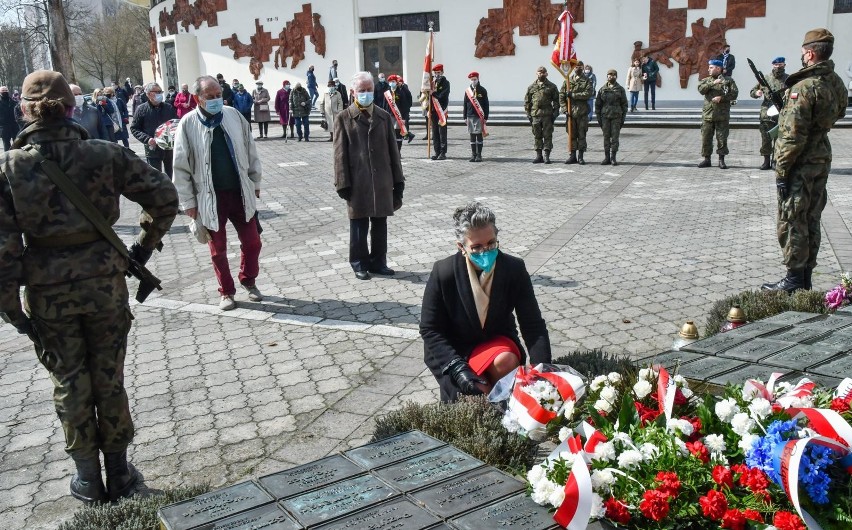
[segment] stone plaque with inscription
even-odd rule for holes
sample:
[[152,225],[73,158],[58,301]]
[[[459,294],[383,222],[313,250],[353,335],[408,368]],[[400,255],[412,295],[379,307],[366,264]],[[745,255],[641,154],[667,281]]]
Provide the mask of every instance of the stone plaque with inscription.
[[793,373],[785,369],[777,367],[754,364],[748,363],[737,369],[714,376],[707,380],[710,383],[722,386],[729,384],[735,384],[740,385],[750,379],[756,379],[765,383],[773,373],[782,373],[780,381],[797,381],[799,379],[793,380]]
[[[852,356],[846,355],[844,354],[817,366],[813,366],[808,371],[825,376],[842,379],[848,377],[852,374]],[[830,385],[831,387],[836,385]]]
[[263,488],[277,499],[282,499],[317,488],[364,473],[364,469],[340,455],[333,455],[311,463],[259,478],[258,482]]
[[831,314],[827,315],[822,315],[815,319],[800,324],[801,327],[805,327],[813,329],[821,329],[825,331],[834,331],[852,326],[852,318],[847,315],[836,315]]
[[751,334],[736,333],[740,328],[724,333],[720,333],[705,339],[697,341],[682,347],[683,351],[712,355],[717,355],[724,351],[754,338]]
[[408,492],[458,475],[462,473],[484,465],[482,462],[451,446],[446,446],[384,468],[373,470],[373,473],[403,492]]
[[852,352],[852,330],[846,328],[834,332],[826,336],[821,337],[814,341],[809,342],[816,346],[827,347],[835,350],[839,353],[844,352]]
[[673,369],[680,365],[684,364],[688,362],[703,358],[701,354],[683,351],[669,351],[645,358],[637,362],[637,366],[646,367],[649,365],[661,365],[669,369]]
[[419,530],[430,529],[440,521],[436,516],[431,514],[404,497],[400,497],[366,509],[317,527],[317,530],[355,530],[360,529],[383,530],[399,529],[412,530]]
[[277,504],[269,504],[223,519],[193,528],[193,530],[255,530],[259,529],[270,530],[298,530],[303,527],[298,524]]
[[756,362],[764,358],[789,348],[795,345],[794,343],[774,340],[758,338],[738,345],[719,354],[722,357],[728,357],[745,361]]
[[743,367],[746,364],[736,359],[717,357],[707,357],[685,364],[679,367],[678,373],[684,377],[701,381],[710,379],[723,373]]
[[364,475],[345,480],[308,493],[303,494],[281,501],[281,505],[292,514],[302,525],[307,526],[315,525],[337,517],[343,516],[388,499],[399,494],[395,490],[372,475]]
[[411,431],[360,447],[349,450],[344,453],[347,457],[366,469],[372,469],[394,463],[446,445],[445,443],[419,431]]
[[804,325],[799,325],[787,330],[772,334],[766,338],[788,342],[798,343],[818,338],[829,333],[829,330],[817,328],[808,327]]
[[533,530],[548,530],[558,528],[547,508],[537,505],[525,494],[518,494],[496,503],[473,511],[450,520],[451,525],[461,530],[483,530],[506,529]]
[[810,367],[829,360],[836,355],[836,353],[815,347],[812,345],[800,344],[764,359],[760,362],[762,364],[803,371]]
[[197,497],[161,508],[158,512],[162,525],[168,530],[186,530],[196,528],[272,502],[273,498],[254,482],[245,482],[201,495]]
[[443,518],[449,518],[470,510],[486,505],[506,496],[524,491],[525,487],[524,483],[493,468],[486,468],[480,471],[466,473],[442,483],[410,493],[411,497],[431,511]]
[[811,320],[815,317],[814,313],[807,312],[788,311],[764,318],[759,321],[761,323],[769,323],[783,325],[795,325],[806,321]]

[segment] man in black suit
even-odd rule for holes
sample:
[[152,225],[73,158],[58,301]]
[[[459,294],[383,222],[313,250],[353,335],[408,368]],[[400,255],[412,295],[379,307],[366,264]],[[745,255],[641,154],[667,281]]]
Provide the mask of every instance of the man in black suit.
[[436,262],[425,289],[421,314],[420,334],[424,341],[425,362],[439,383],[442,402],[453,402],[461,394],[472,395],[489,392],[494,383],[527,361],[518,334],[518,324],[529,354],[530,365],[551,362],[551,352],[548,332],[537,303],[530,278],[522,259],[502,253],[498,248],[496,219],[492,210],[476,201],[456,210],[454,214],[458,253]]
[[736,65],[735,56],[730,53],[731,46],[726,43],[723,47],[722,53],[715,58],[722,62],[722,73],[724,76],[731,77]]

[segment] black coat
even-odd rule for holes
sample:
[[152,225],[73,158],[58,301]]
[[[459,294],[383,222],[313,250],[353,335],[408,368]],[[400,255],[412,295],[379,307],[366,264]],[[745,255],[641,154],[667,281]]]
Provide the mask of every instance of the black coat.
[[[395,102],[403,120],[409,120],[411,107],[413,102],[411,93],[405,84],[397,86],[396,91],[391,91],[394,95]],[[377,96],[375,103],[381,108],[392,115],[391,110],[383,93],[381,96]],[[388,87],[387,91],[391,90]]]
[[[148,140],[154,137],[157,127],[169,120],[177,118],[176,109],[167,103],[162,103],[156,106],[152,106],[148,101],[135,108],[130,129],[130,131],[137,140],[144,144],[145,148],[145,155],[154,158],[161,158],[166,154],[157,146],[151,148],[148,144]],[[168,156],[172,156],[169,152]]]
[[342,82],[338,83],[336,88],[338,92],[341,96],[343,107],[344,108],[348,107],[350,103],[349,99],[349,95],[346,86]]
[[10,97],[5,98],[0,98],[0,135],[4,138],[14,138],[18,132],[18,123],[15,116],[15,107],[19,105],[17,102]]
[[424,342],[424,361],[439,383],[442,401],[455,401],[459,390],[443,371],[455,357],[467,360],[475,346],[499,335],[512,339],[518,346],[525,362],[526,356],[520,342],[515,317],[516,313],[524,342],[528,349],[531,365],[551,361],[551,351],[548,332],[536,300],[531,280],[522,259],[499,252],[496,262],[485,329],[481,327],[474,300],[464,256],[459,252],[454,255],[436,262],[426,285],[421,312],[420,334]]
[[435,81],[435,89],[431,96],[436,98],[443,110],[446,111],[449,103],[450,83],[446,77],[442,76]]
[[[484,87],[478,84],[475,90],[475,94],[480,105],[483,111],[484,117],[487,121],[489,114],[489,101],[487,91]],[[465,89],[463,109],[463,118],[478,117],[477,113],[470,101],[467,95],[467,91]]]

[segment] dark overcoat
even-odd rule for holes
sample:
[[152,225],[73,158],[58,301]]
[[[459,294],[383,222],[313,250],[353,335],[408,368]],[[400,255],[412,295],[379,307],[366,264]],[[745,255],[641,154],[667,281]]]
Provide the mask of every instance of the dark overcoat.
[[530,365],[551,362],[551,351],[548,332],[537,303],[529,274],[522,259],[499,252],[495,266],[489,306],[484,329],[480,324],[464,256],[459,252],[435,263],[425,289],[421,312],[420,334],[424,342],[424,361],[439,383],[442,401],[455,401],[459,390],[443,371],[455,357],[467,360],[476,346],[499,335],[511,338],[517,345],[524,361],[527,357],[519,338],[515,316],[529,354]]
[[348,203],[349,219],[392,216],[395,209],[393,191],[395,185],[404,181],[399,152],[397,146],[392,117],[385,111],[373,104],[372,120],[354,104],[337,114],[334,124],[334,165],[336,190],[351,188],[351,197]]

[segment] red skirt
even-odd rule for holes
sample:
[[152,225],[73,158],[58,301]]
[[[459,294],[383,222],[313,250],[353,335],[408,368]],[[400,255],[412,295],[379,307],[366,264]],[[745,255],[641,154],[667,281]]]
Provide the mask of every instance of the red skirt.
[[472,370],[478,375],[483,374],[492,364],[494,360],[499,354],[509,352],[513,353],[518,359],[519,364],[521,361],[521,355],[517,344],[509,338],[504,336],[497,336],[492,339],[480,344],[474,348],[468,362]]

